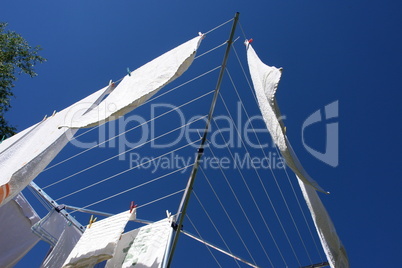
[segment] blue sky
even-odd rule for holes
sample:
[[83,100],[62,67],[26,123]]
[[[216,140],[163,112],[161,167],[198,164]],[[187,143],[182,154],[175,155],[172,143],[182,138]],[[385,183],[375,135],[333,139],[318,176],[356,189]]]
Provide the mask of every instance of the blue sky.
[[[285,68],[276,98],[286,119],[287,134],[306,169],[321,186],[332,193],[328,196],[320,195],[348,252],[352,267],[395,267],[401,235],[400,192],[399,168],[401,161],[399,155],[401,126],[398,119],[401,115],[400,103],[401,45],[401,4],[396,1],[280,1],[201,1],[90,1],[3,1],[1,7],[1,20],[9,23],[8,29],[16,31],[25,37],[31,45],[40,45],[47,62],[37,67],[38,77],[33,79],[20,77],[14,90],[16,97],[12,102],[13,107],[7,115],[9,122],[21,130],[41,120],[43,116],[64,108],[106,85],[110,79],[117,80],[124,76],[128,66],[132,70],[179,44],[232,18],[236,11],[240,12],[240,22],[247,37],[254,39],[253,46],[265,63]],[[339,101],[339,116],[328,123],[339,122],[339,165],[334,168],[313,157],[306,149],[301,138],[302,124],[309,116],[334,101]],[[44,186],[115,154],[117,149],[110,144],[95,153],[45,172],[35,180],[40,186]],[[205,248],[182,236],[179,244],[174,267],[219,267]],[[47,189],[56,199],[77,188],[87,180],[98,180],[116,173],[128,167],[128,159],[114,162],[112,166],[98,169],[79,178]],[[195,61],[194,66],[173,85],[178,85],[220,64],[224,52],[221,48]],[[229,62],[229,70],[251,115],[259,114],[232,50]],[[193,196],[188,213],[206,239],[219,245],[223,244],[213,232],[203,211]],[[125,210],[131,200],[138,200],[139,204],[149,202],[148,191],[143,197],[139,192],[92,208],[113,213]],[[310,147],[325,151],[325,123],[314,125],[305,132],[305,141]],[[230,29],[230,23],[207,36],[199,49],[204,52],[226,40]],[[201,172],[194,187],[197,194],[213,212],[216,205]],[[38,266],[46,252],[46,246],[43,242],[16,267]],[[82,206],[95,201],[105,190],[98,190],[60,201],[77,206]],[[217,71],[195,83],[196,97],[215,88]],[[191,99],[191,87],[160,99],[160,102],[179,105]],[[221,93],[232,111],[236,111],[237,98],[226,74]],[[156,214],[145,212],[141,218],[157,219],[164,216],[165,208],[175,212],[180,196],[175,196],[167,208],[150,207]],[[191,115],[204,115],[208,110],[211,95],[183,111]],[[285,255],[289,257],[289,267],[298,267],[279,228],[272,222]],[[231,239],[234,234],[222,227],[234,252],[247,259],[251,259],[239,242]],[[270,267],[259,248],[254,249],[255,241],[249,241],[258,265]],[[243,34],[238,28],[236,48],[240,55],[244,57]],[[128,180],[143,176],[131,173],[112,186],[124,189]],[[75,154],[78,150],[71,145],[58,156],[56,162]],[[137,152],[142,156],[157,156],[167,151],[154,151],[149,147]],[[294,228],[286,217],[286,209],[278,196],[278,210],[285,215],[283,220],[289,229]],[[236,265],[231,259],[215,254],[224,268]],[[296,243],[296,247],[304,266],[309,264],[302,247]],[[157,130],[174,125],[174,119],[159,121]],[[270,173],[261,171],[270,188],[275,188]],[[285,267],[276,253],[271,254],[275,267]],[[134,113],[149,118],[149,108],[142,107]],[[223,103],[218,101],[216,116],[226,114]],[[213,221],[226,225],[218,210]],[[167,184],[155,189],[157,195],[164,195]],[[227,172],[236,185],[237,171],[232,170]],[[77,214],[77,218],[84,223],[90,216]],[[246,177],[252,185],[256,181],[252,172]],[[92,141],[98,139],[94,136],[82,136],[82,140]],[[188,169],[185,174],[177,173],[184,183],[189,173]],[[229,191],[221,195],[230,203],[231,198]],[[196,149],[186,147],[186,155],[192,155]],[[219,182],[212,171],[206,170],[207,175]],[[269,143],[268,133],[261,133],[262,137]],[[297,210],[297,204],[289,202],[292,210]],[[221,149],[213,153],[225,155],[225,150]],[[129,137],[133,143],[140,133]],[[280,171],[279,180],[288,180]],[[284,192],[292,195],[291,190],[283,186]],[[272,242],[267,242],[267,250],[271,250]],[[239,226],[247,226],[248,222],[239,222]],[[291,181],[296,179],[288,169]],[[189,231],[196,233],[187,221]],[[300,198],[298,186],[294,184],[296,192]],[[228,127],[223,120],[221,127]],[[213,155],[206,149],[206,156]]]

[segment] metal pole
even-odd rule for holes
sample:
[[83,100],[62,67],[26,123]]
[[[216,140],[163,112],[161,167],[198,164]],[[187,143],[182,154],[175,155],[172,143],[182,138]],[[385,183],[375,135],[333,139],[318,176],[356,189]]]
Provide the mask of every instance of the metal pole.
[[65,210],[65,206],[61,205],[60,205],[48,195],[37,185],[33,182],[33,181],[29,183],[30,187],[55,209],[59,213],[63,216],[75,226],[82,232],[86,231],[84,226],[83,226]]
[[[220,248],[210,243],[195,236],[185,231],[180,231],[185,235],[197,241],[202,243],[207,246],[212,248],[228,256],[246,264],[249,266],[256,268],[258,268],[260,267],[247,261],[235,255]],[[305,267],[300,267],[303,268]]]
[[[206,141],[209,128],[212,118],[221,85],[224,72],[226,67],[227,61],[234,35],[236,27],[239,17],[239,11],[235,15],[232,27],[223,60],[217,82],[213,99],[211,105],[206,124],[199,148],[198,148],[196,160],[192,170],[184,193],[177,213],[174,217],[174,221],[178,218],[175,225],[175,232],[168,257],[167,262],[167,267],[171,267],[170,266],[179,236],[181,227],[186,214],[186,212],[193,186],[200,162],[202,156],[204,151],[204,145]],[[165,264],[166,267],[166,261]]]
[[[99,211],[95,210],[81,208],[73,206],[68,205],[64,205],[65,208],[68,209],[81,212],[86,213],[103,216],[107,217],[114,216],[115,214],[104,212]],[[150,224],[154,222],[146,220],[136,218],[136,219],[130,221],[146,224]]]

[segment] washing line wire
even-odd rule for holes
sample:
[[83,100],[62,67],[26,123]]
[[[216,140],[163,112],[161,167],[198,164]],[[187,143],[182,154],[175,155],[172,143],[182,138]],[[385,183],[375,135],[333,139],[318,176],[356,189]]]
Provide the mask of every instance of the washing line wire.
[[[228,252],[232,254],[232,250],[231,252],[230,248],[223,237],[221,233],[218,229],[216,225],[212,219],[208,212],[205,208],[203,204],[198,196],[194,190],[193,191],[194,195],[196,198],[201,207],[209,220],[213,226],[215,230],[218,234],[225,246],[228,251]],[[201,235],[197,232],[201,238],[202,239]]]
[[181,193],[185,191],[185,189],[183,189],[178,191],[177,191],[173,193],[169,194],[165,196],[154,200],[145,204],[138,206],[137,209],[147,206],[156,202],[158,202],[162,200],[175,195]]
[[[225,42],[224,42],[221,44],[201,54],[195,57],[194,59],[197,59],[217,49],[227,44],[226,40]],[[220,69],[220,66],[219,67]]]
[[242,32],[244,38],[247,39],[247,37],[241,23],[240,22],[239,20],[239,25]]
[[179,169],[177,169],[169,173],[165,174],[162,175],[158,177],[135,186],[125,190],[112,195],[87,205],[81,208],[81,209],[85,209],[92,206],[108,200],[126,193],[144,186],[153,182],[159,181],[161,179],[167,177],[180,171],[185,170],[189,167],[190,167],[194,164],[190,164],[192,165],[188,165]]
[[[154,120],[159,117],[168,113],[170,112],[168,111],[163,114],[145,122],[124,132],[114,136],[105,141],[85,150],[78,153],[55,164],[44,169],[43,172],[53,168],[72,159],[105,143],[116,138],[117,137],[122,135],[143,125]],[[149,100],[144,103],[143,105],[160,97],[171,92],[176,89],[183,86],[208,74],[220,68],[220,66],[218,66],[214,68],[178,86],[169,90],[168,91],[158,95],[156,97]],[[210,91],[210,92],[195,98],[187,102],[176,108],[171,110],[172,111],[184,106],[205,96],[215,91]],[[76,139],[81,136],[91,131],[100,127],[99,125],[73,138],[74,139]]]
[[156,140],[171,133],[189,125],[205,118],[206,118],[206,115],[203,116],[198,118],[181,126],[169,131],[164,133],[159,136],[131,148],[120,153],[109,158],[99,162],[91,166],[81,170],[73,174],[63,178],[55,182],[44,187],[42,188],[45,189],[55,185],[73,177],[84,172],[102,164],[103,164],[119,156],[138,148],[146,144]]
[[[304,241],[301,235],[298,227],[295,221],[292,213],[289,208],[288,204],[280,186],[271,168],[271,173],[273,174],[275,182],[278,188],[292,221],[298,235],[301,241],[307,255],[310,261],[311,262],[312,262],[311,257],[308,251]],[[234,120],[230,114],[230,113],[222,96],[220,96],[229,115],[232,121]],[[227,69],[227,72],[229,76],[232,83],[232,85],[236,91],[238,91],[237,90],[229,71]],[[246,111],[246,116],[247,116],[254,131],[255,132],[254,128],[250,119],[247,112]],[[265,153],[262,149],[260,143],[260,147],[263,152],[264,155],[267,159],[267,157]],[[257,175],[261,181],[261,179],[259,173],[256,171]],[[236,125],[235,127],[236,129],[239,135],[241,134],[238,131]],[[241,138],[241,141],[245,148],[245,146],[242,140]],[[241,103],[242,105],[241,99],[239,99]],[[259,140],[256,134],[258,142]],[[293,248],[292,244],[290,248]],[[297,258],[295,254],[296,259],[298,259],[298,256]],[[246,148],[247,152],[249,151]],[[286,233],[286,237],[288,237],[287,235]],[[301,265],[300,263],[299,261],[299,265]],[[278,154],[279,156],[279,151]]]
[[[194,229],[202,241],[203,240],[204,240],[200,233],[191,219],[189,215],[190,214],[186,214],[186,218],[187,218]],[[204,244],[206,248],[213,258],[218,266],[221,267],[222,267],[222,266],[217,259],[211,250],[208,246],[208,245],[204,243]],[[239,267],[240,267],[238,263],[236,262],[238,266]]]
[[[201,166],[200,165],[200,170],[214,194],[224,212],[226,216],[227,217],[236,233],[251,259],[255,262],[250,251],[244,241],[232,219],[226,209],[222,202],[211,183],[210,180],[206,174]],[[239,202],[236,195],[234,194],[236,200]]]
[[[307,220],[304,212],[302,208],[298,197],[296,193],[291,179],[285,167],[284,169],[283,169],[286,175],[288,181],[291,187],[293,193],[297,202],[299,208],[303,217],[304,221],[306,225],[316,250],[321,261],[324,262],[324,260],[315,239],[313,235],[313,233]],[[283,159],[282,158],[280,159],[283,166],[286,167],[286,164],[285,164]],[[278,154],[279,154],[279,150],[277,146],[275,146],[275,148]]]
[[[243,145],[243,146],[248,154],[251,155],[248,150],[244,143],[239,131],[235,124],[233,119],[222,96],[220,94],[221,99],[228,114],[230,118],[231,119],[236,131],[238,134],[240,138],[240,140]],[[285,235],[293,253],[300,266],[302,266],[301,265],[300,261],[288,236],[287,233],[282,224],[281,225],[282,229]],[[253,168],[261,184],[263,184],[262,181],[261,177],[258,171],[257,171],[254,166]],[[278,217],[278,221],[280,221],[279,216]],[[292,213],[288,210],[290,214]],[[272,170],[271,168],[271,172],[273,173]],[[287,205],[286,201],[285,204]]]
[[[275,238],[264,217],[249,187],[243,174],[237,165],[236,164],[236,168],[240,175],[257,209],[262,220],[263,220],[264,224],[274,243],[285,265],[286,267],[287,265],[286,261],[277,243]],[[275,213],[280,224],[281,225],[283,224],[279,218],[278,214],[276,214],[276,209],[260,177],[259,177],[261,186],[264,190],[266,196],[269,201],[271,206]],[[214,123],[218,130],[224,142],[226,144],[226,140],[222,134],[220,129],[216,121],[214,119]],[[236,161],[235,158],[232,153],[229,146],[226,147],[229,152],[233,161]],[[282,225],[282,229],[285,233],[285,235],[287,235],[285,230]],[[258,177],[258,174],[254,167],[254,170],[257,174]],[[250,155],[250,154],[247,150],[247,154]],[[242,147],[245,147],[244,143]],[[234,124],[233,119],[232,122]]]
[[227,21],[219,25],[208,31],[203,34],[206,35],[225,25],[235,19],[233,18],[232,18]]
[[201,140],[199,139],[180,147],[170,151],[150,160],[143,162],[140,164],[130,168],[99,181],[68,194],[61,197],[54,201],[58,201],[65,198],[85,190],[116,177],[121,175],[127,172],[140,167],[144,165],[152,162],[162,157],[182,149],[191,145]]
[[[219,168],[225,180],[237,202],[240,208],[252,231],[268,259],[270,262],[270,259],[262,243],[249,218],[245,210],[238,197],[230,183],[229,180],[226,175],[221,166],[219,166]],[[208,148],[211,153],[213,157],[217,159],[217,158],[212,149],[211,146],[208,146]],[[250,256],[253,262],[255,263],[255,261],[253,257],[250,252]],[[272,266],[272,261],[271,264]]]
[[[309,224],[308,223],[303,210],[300,205],[300,203],[299,199],[294,190],[289,176],[285,168],[284,170],[285,172],[288,180],[292,187],[295,198],[296,199],[304,219],[307,227],[318,254],[319,255],[321,260],[323,259],[317,245],[316,240],[313,235]],[[245,71],[242,63],[240,59],[234,46],[233,46],[236,56],[238,62],[242,70],[244,76],[247,82],[249,89],[251,92],[254,98],[256,104],[258,105],[258,102],[255,93],[248,77]],[[246,111],[246,110],[235,86],[234,87],[234,88],[244,110]],[[275,148],[277,152],[279,156],[280,154],[276,145]],[[231,80],[232,80],[228,70],[227,68],[227,71]],[[259,142],[257,135],[254,131],[255,136],[256,135],[258,142]],[[271,171],[274,176],[276,182],[276,178],[274,174],[271,169]],[[254,130],[254,128],[252,125],[251,120],[250,122],[253,129]],[[265,156],[265,152],[263,150],[264,154]],[[234,85],[233,81],[232,84]]]

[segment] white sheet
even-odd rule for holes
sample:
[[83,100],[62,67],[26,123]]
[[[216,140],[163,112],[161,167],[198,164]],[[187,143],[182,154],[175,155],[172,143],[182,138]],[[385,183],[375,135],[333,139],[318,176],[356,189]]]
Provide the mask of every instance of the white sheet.
[[34,247],[39,240],[39,238],[31,232],[31,226],[40,220],[40,218],[22,194],[18,194],[15,198],[11,200],[7,204],[0,208],[0,266],[4,268],[12,267],[17,264],[20,259]]
[[82,235],[81,231],[72,225],[66,225],[60,235],[58,239],[56,244],[49,254],[43,262],[40,268],[47,268],[62,267],[62,266]]
[[328,261],[332,268],[348,268],[349,264],[348,257],[345,249],[337,234],[336,230],[329,215],[321,201],[317,193],[314,188],[300,180],[298,180],[301,189],[311,214],[320,239],[322,245]]
[[14,197],[34,179],[53,159],[75,134],[76,130],[72,130],[65,128],[59,129],[60,124],[68,117],[80,116],[90,108],[95,103],[101,100],[104,95],[108,92],[109,86],[98,91],[56,114],[6,140],[0,144],[0,206],[6,203]]
[[91,227],[86,229],[84,233],[64,263],[63,268],[80,267],[92,267],[96,264],[105,260],[112,258],[115,252],[119,240],[128,221],[135,218],[135,209],[133,212],[127,211],[121,213],[93,223]]
[[318,183],[311,178],[304,169],[292,148],[285,134],[285,128],[281,119],[280,111],[275,98],[275,95],[281,75],[281,69],[264,64],[259,58],[250,44],[246,44],[247,50],[247,56],[250,73],[253,83],[259,107],[268,130],[272,137],[273,141],[278,147],[287,165],[297,174],[299,179],[310,185],[321,192],[326,193],[318,184]]
[[169,236],[170,231],[172,227],[168,219],[162,220],[134,230],[124,234],[119,242],[115,253],[112,259],[108,260],[106,264],[106,268],[113,268],[117,267],[126,268],[130,267],[141,268],[157,268],[161,267]]
[[130,75],[126,75],[116,88],[105,100],[101,102],[97,108],[83,116],[71,121],[65,121],[65,125],[71,128],[82,128],[89,127],[119,118],[139,106],[155,94],[163,87],[183,74],[190,66],[195,56],[198,47],[203,36],[200,35],[173,49],[158,57],[130,73]]

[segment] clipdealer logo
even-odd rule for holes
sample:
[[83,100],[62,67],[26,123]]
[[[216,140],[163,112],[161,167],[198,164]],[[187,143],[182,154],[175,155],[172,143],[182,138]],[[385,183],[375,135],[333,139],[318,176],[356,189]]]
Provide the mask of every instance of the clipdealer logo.
[[[304,146],[309,153],[319,160],[333,167],[337,167],[339,164],[339,122],[333,122],[333,120],[339,117],[339,101],[334,101],[324,107],[323,111],[320,109],[316,111],[307,118],[304,122],[302,126],[302,141]],[[325,122],[326,132],[325,151],[321,152],[309,146],[305,141],[305,136],[304,134],[306,129],[314,124],[322,123],[320,122]]]

